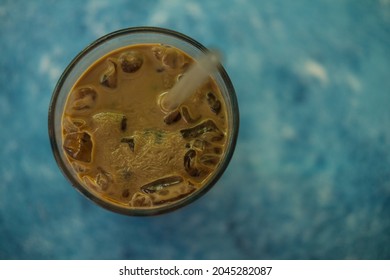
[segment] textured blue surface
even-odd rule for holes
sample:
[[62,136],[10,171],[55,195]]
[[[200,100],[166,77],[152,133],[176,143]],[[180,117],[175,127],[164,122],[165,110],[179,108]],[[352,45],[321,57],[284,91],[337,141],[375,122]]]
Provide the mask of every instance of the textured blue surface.
[[[0,1],[0,144],[0,259],[390,259],[390,4],[389,0],[251,1]],[[187,34],[205,45],[221,49],[225,58],[225,66],[236,88],[241,112],[240,134],[236,152],[228,169],[217,185],[203,197],[185,208],[162,216],[143,218],[121,216],[100,208],[76,192],[61,174],[52,155],[47,132],[47,111],[53,88],[60,75],[72,58],[88,44],[106,33],[125,27],[142,25],[166,27]]]

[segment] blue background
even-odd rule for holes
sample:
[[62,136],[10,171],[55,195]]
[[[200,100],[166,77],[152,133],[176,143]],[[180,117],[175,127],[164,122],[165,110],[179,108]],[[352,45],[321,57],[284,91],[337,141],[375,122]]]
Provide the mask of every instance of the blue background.
[[[390,0],[215,1],[0,1],[0,259],[390,259]],[[109,212],[95,205],[73,189],[58,168],[52,155],[47,130],[47,114],[52,91],[62,72],[75,55],[91,42],[108,32],[127,27],[143,25],[166,27],[189,35],[206,46],[219,48],[224,54],[224,64],[237,92],[241,116],[240,134],[235,154],[225,174],[214,188],[199,200],[175,212],[155,217],[129,217]]]

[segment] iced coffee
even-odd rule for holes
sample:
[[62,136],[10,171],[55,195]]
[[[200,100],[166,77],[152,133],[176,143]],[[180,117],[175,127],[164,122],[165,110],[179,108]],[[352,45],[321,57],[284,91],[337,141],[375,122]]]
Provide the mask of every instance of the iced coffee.
[[174,110],[166,110],[161,104],[161,99],[175,84],[187,74],[187,70],[196,62],[194,58],[175,46],[158,43],[145,43],[125,46],[111,51],[97,59],[82,73],[71,87],[65,100],[61,118],[61,151],[71,172],[85,192],[106,206],[112,205],[121,212],[151,210],[152,214],[158,213],[158,208],[169,209],[170,205],[174,208],[183,201],[192,201],[191,197],[202,192],[204,187],[217,178],[228,151],[231,123],[225,98],[215,79],[211,76],[192,94]]

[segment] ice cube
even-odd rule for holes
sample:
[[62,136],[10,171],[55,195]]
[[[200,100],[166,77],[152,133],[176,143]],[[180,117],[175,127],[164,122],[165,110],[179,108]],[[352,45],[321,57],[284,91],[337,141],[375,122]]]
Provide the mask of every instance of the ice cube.
[[184,159],[184,167],[186,171],[189,175],[193,177],[197,177],[200,175],[200,171],[195,167],[196,155],[196,151],[192,149],[191,149],[185,154]]
[[63,121],[63,129],[65,133],[69,133],[78,132],[86,126],[86,122],[84,120],[78,119],[74,119],[69,117],[65,117]]
[[201,156],[199,160],[203,165],[211,167],[216,166],[220,160],[220,157],[214,154],[205,154]]
[[73,168],[78,174],[88,172],[89,170],[89,168],[88,168],[84,165],[82,163],[78,162],[74,161],[76,162],[72,162],[71,164]]
[[108,66],[107,68],[102,75],[100,81],[101,85],[102,85],[109,88],[116,88],[117,84],[117,75],[116,64],[112,60],[108,60],[107,62]]
[[92,177],[86,175],[82,177],[83,180],[85,185],[89,188],[96,191],[98,190],[98,186],[97,188],[95,180],[91,178]]
[[82,178],[84,182],[87,186],[88,187],[94,190],[101,192],[106,192],[109,188],[112,182],[113,182],[113,178],[111,174],[100,167],[97,167],[97,171],[95,174],[95,171],[93,176],[95,177],[91,177],[90,175],[86,175],[82,177]]
[[175,69],[180,68],[182,67],[184,63],[184,59],[183,55],[179,53],[179,52],[172,48],[167,48],[162,58],[162,61],[164,65],[170,68]]
[[95,181],[97,185],[100,189],[102,191],[106,191],[109,187],[112,181],[112,176],[111,174],[100,167],[97,168],[98,171]]
[[154,206],[155,205],[159,205],[171,203],[177,201],[186,197],[195,191],[196,191],[196,189],[192,183],[188,182],[182,182],[181,184],[174,186],[171,190],[170,188],[170,192],[164,192],[160,191],[158,194],[151,194]]
[[143,192],[148,194],[157,192],[165,189],[166,188],[180,183],[183,182],[183,178],[179,176],[169,176],[171,177],[167,177],[156,180],[141,187],[141,189]]
[[165,50],[166,49],[162,46],[156,46],[151,49],[151,50],[154,56],[157,60],[161,60],[164,54]]
[[215,96],[212,92],[208,92],[206,97],[208,104],[212,112],[216,113],[214,114],[219,114],[219,113],[221,109],[221,103]]
[[71,99],[71,108],[78,111],[83,110],[91,109],[95,104],[97,97],[97,92],[91,87],[82,87],[72,92]]
[[186,123],[193,123],[199,120],[201,116],[200,115],[196,118],[193,118],[190,113],[189,108],[186,106],[181,106],[181,111],[183,118]]
[[201,123],[193,127],[186,129],[180,130],[180,132],[184,139],[194,139],[199,137],[204,139],[205,140],[217,141],[221,140],[224,136],[223,134],[212,120],[206,120]]
[[199,139],[195,139],[186,144],[186,146],[189,150],[190,148],[200,152],[203,154],[211,154],[216,156],[220,156],[222,153],[222,147],[219,146],[211,143],[207,141]]
[[153,203],[150,197],[146,194],[140,193],[141,192],[136,192],[133,196],[129,204],[134,207],[149,207],[153,206]]
[[178,122],[181,118],[181,115],[179,110],[175,110],[167,114],[164,118],[164,122],[168,125]]
[[208,148],[211,144],[208,142],[204,140],[196,139],[192,141],[191,140],[190,147],[197,150],[202,151],[206,149],[207,146]]
[[71,157],[76,160],[84,162],[89,162],[91,161],[91,157],[93,144],[90,135],[86,132],[77,132],[73,133],[70,133],[65,136],[63,147],[66,153]]
[[126,73],[133,73],[139,70],[143,64],[143,57],[139,52],[135,51],[130,51],[124,53],[120,55],[119,60],[121,67],[122,71]]

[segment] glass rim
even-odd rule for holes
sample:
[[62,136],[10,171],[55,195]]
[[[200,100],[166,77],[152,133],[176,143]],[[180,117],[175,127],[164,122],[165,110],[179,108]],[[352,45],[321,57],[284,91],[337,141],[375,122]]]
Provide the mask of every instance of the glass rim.
[[131,27],[118,30],[107,34],[94,41],[77,54],[65,69],[54,88],[49,106],[48,117],[48,130],[52,151],[58,166],[61,171],[74,188],[98,205],[113,212],[130,216],[153,216],[173,211],[184,206],[189,204],[203,195],[213,187],[225,171],[233,155],[238,137],[239,123],[239,112],[236,94],[232,83],[227,73],[220,63],[218,67],[218,72],[222,79],[223,84],[226,86],[226,93],[229,98],[232,115],[232,124],[229,141],[226,143],[227,147],[227,151],[224,156],[221,163],[216,171],[215,176],[196,192],[174,203],[165,205],[160,207],[144,208],[124,208],[101,199],[91,192],[86,189],[73,175],[69,170],[61,156],[60,148],[56,140],[55,113],[58,98],[61,92],[64,83],[70,74],[85,57],[85,56],[98,47],[109,41],[125,36],[133,34],[156,34],[174,38],[179,41],[182,41],[199,50],[205,53],[209,50],[193,38],[179,32],[173,30],[157,27],[142,26],[138,27]]

